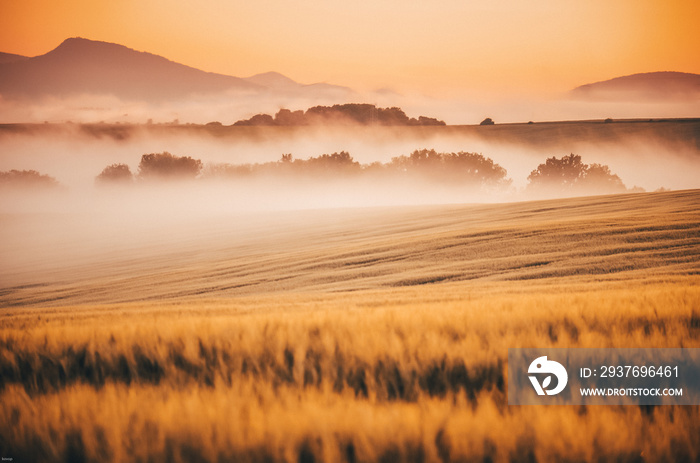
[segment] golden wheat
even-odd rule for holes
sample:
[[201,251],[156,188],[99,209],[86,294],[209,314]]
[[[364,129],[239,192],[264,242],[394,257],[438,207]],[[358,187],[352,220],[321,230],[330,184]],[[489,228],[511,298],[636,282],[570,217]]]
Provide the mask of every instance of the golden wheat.
[[[698,407],[515,407],[505,405],[506,360],[508,347],[647,347],[698,347],[700,330],[698,278],[689,277],[674,283],[610,287],[601,291],[561,289],[543,295],[538,287],[524,292],[517,283],[502,283],[501,294],[440,285],[418,291],[408,288],[363,293],[277,296],[155,305],[137,304],[111,307],[51,309],[17,309],[3,320],[0,356],[3,384],[0,426],[4,452],[25,459],[110,461],[137,460],[171,461],[264,460],[376,461],[381,459],[424,460],[490,458],[497,461],[527,459],[529,454],[538,460],[615,458],[632,459],[644,454],[647,458],[697,457]],[[644,437],[653,429],[664,431],[655,438]],[[558,436],[548,444],[549,434]]]

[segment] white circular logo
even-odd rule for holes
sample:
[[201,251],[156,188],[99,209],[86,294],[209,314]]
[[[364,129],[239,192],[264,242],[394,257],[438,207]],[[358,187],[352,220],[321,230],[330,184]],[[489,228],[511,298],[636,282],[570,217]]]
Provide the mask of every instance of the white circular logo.
[[[560,363],[547,359],[547,355],[535,359],[530,365],[528,369],[529,378],[534,388],[538,395],[555,395],[560,393],[565,387],[568,381],[568,375],[566,370]],[[549,388],[551,384],[553,375],[557,380],[556,386],[550,389]],[[543,378],[542,383],[539,382],[539,377]]]

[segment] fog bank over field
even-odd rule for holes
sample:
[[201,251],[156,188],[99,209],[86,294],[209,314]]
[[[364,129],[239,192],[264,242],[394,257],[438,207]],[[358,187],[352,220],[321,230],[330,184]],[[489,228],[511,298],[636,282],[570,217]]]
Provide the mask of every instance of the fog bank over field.
[[[386,163],[397,157],[422,149],[432,149],[443,153],[471,152],[489,158],[506,170],[515,194],[527,186],[527,176],[541,163],[553,156],[560,157],[573,153],[581,156],[584,162],[607,165],[629,188],[637,186],[652,192],[658,188],[683,189],[700,187],[697,180],[700,169],[700,121],[692,121],[543,123],[510,125],[443,127],[345,127],[340,126],[296,127],[244,127],[165,125],[51,124],[0,126],[0,171],[19,170],[34,170],[53,177],[68,190],[64,193],[86,201],[95,195],[95,178],[106,166],[118,163],[127,165],[135,172],[143,154],[169,152],[176,156],[188,156],[201,160],[204,166],[220,164],[236,165],[269,163],[280,160],[283,153],[299,160],[345,151],[359,164]],[[463,196],[448,193],[441,198],[431,197],[431,191],[415,188],[415,197],[432,198],[422,202],[484,202],[503,201],[504,197],[481,195]],[[305,183],[284,190],[280,183],[254,189],[259,197],[298,194],[309,188],[318,188],[324,182]],[[350,198],[361,198],[360,190],[354,188],[345,193]],[[207,199],[214,203],[233,199],[229,195]],[[226,187],[247,189],[240,180]],[[382,196],[374,196],[374,204],[382,204]],[[391,190],[391,185],[381,184],[374,187]],[[399,203],[413,203],[405,197]],[[365,205],[363,201],[355,200],[357,206]],[[383,204],[395,204],[397,200],[389,200]],[[308,207],[320,207],[320,203]]]
[[245,212],[212,215],[192,209],[178,216],[176,209],[143,193],[140,210],[133,202],[128,210],[109,209],[89,214],[2,214],[0,249],[4,264],[0,270],[0,305],[104,303],[197,296],[214,297],[303,291],[345,291],[427,285],[444,282],[468,282],[478,287],[497,281],[518,281],[517,287],[526,287],[530,281],[557,287],[564,277],[568,283],[608,279],[691,275],[697,269],[699,190],[687,191],[591,197],[485,205],[446,205]]
[[[271,247],[294,226],[301,230],[335,226],[333,216],[343,210],[360,218],[384,214],[380,211],[440,204],[508,203],[536,199],[630,191],[635,186],[648,190],[699,188],[700,156],[698,145],[698,122],[660,122],[567,123],[450,127],[206,127],[198,126],[48,125],[0,127],[0,170],[13,179],[32,179],[25,185],[7,181],[0,189],[1,247],[5,267],[0,279],[6,285],[63,279],[61,269],[89,264],[94,267],[123,255],[132,255],[158,268],[160,255],[214,238],[245,247],[246,243],[268,238]],[[535,169],[573,159],[593,171],[596,164],[609,167],[609,179],[618,178],[624,189],[601,188],[600,182],[591,186],[548,189],[533,188],[529,179]],[[179,159],[201,160],[201,170],[189,179],[163,180],[142,175],[143,155],[166,152]],[[95,179],[108,166],[124,164],[130,173],[126,183],[102,184]],[[474,181],[469,160],[486,161],[485,167],[497,173],[495,182]],[[47,175],[59,182],[42,181]]]
[[228,125],[261,113],[275,114],[281,108],[299,110],[318,105],[330,105],[338,103],[371,103],[385,107],[399,106],[411,115],[423,114],[437,117],[451,125],[476,124],[488,116],[502,123],[541,121],[605,119],[698,117],[698,99],[623,101],[588,101],[574,98],[564,92],[544,95],[508,94],[487,94],[467,91],[448,95],[429,95],[401,94],[388,89],[375,91],[357,92],[343,96],[340,100],[335,94],[312,97],[305,95],[263,95],[241,92],[218,95],[198,95],[192,98],[156,103],[122,100],[112,95],[98,95],[88,94],[60,97],[55,96],[25,101],[18,101],[0,97],[0,123],[41,123],[45,122],[60,123],[68,121],[79,123],[92,123],[100,121],[141,124],[150,120],[157,123],[173,122],[204,124],[215,121]]

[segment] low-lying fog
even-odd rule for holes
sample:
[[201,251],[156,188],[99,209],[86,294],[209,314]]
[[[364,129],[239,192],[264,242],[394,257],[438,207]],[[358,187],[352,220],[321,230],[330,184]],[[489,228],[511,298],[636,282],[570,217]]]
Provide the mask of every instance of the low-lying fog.
[[[574,152],[585,164],[604,164],[621,179],[627,189],[638,187],[647,190],[700,188],[700,149],[697,145],[697,127],[658,126],[663,130],[640,129],[640,125],[600,123],[596,126],[578,124],[565,129],[538,124],[517,126],[401,128],[387,127],[243,128],[239,131],[214,133],[200,128],[160,126],[110,126],[110,131],[90,131],[77,124],[36,126],[30,129],[0,128],[0,172],[33,170],[58,180],[59,186],[45,187],[3,185],[0,200],[2,266],[0,278],[1,287],[43,281],[49,273],[60,279],[61,268],[86,262],[110,262],[118,258],[157,256],[160,249],[173,249],[183,242],[220,230],[245,230],[251,240],[286,225],[296,210],[460,203],[495,203],[546,197],[601,193],[595,189],[558,192],[529,189],[527,176],[550,157],[560,158]],[[392,159],[423,149],[433,149],[438,153],[478,153],[506,170],[505,180],[497,185],[476,185],[455,181],[454,175],[421,177],[420,172],[403,175]],[[213,167],[264,164],[275,167],[284,154],[292,154],[292,159],[303,160],[344,151],[362,166],[355,165],[353,174],[341,175],[320,171],[279,175],[249,166],[250,176],[212,177]],[[203,161],[200,177],[184,181],[150,181],[138,178],[140,161],[143,154],[167,152]],[[99,185],[95,179],[109,164],[127,164],[136,179],[123,185]],[[275,222],[274,214],[282,214],[287,222]]]
[[[697,123],[590,123],[499,125],[479,127],[241,127],[234,130],[209,131],[200,127],[157,125],[152,126],[100,125],[83,126],[78,124],[40,125],[24,130],[12,128],[0,129],[0,171],[19,170],[34,170],[53,177],[64,187],[72,202],[89,202],[101,194],[95,188],[95,178],[106,166],[117,163],[127,164],[136,175],[142,154],[168,152],[176,156],[188,156],[202,161],[204,167],[219,164],[237,165],[275,162],[287,153],[300,160],[343,151],[362,165],[390,162],[393,157],[410,155],[414,150],[431,149],[442,153],[471,152],[480,154],[506,169],[513,188],[508,198],[519,199],[528,183],[527,176],[547,159],[575,153],[587,164],[605,164],[630,188],[637,186],[651,192],[659,188],[682,189],[699,187],[700,148]],[[282,192],[288,202],[293,192],[277,183],[256,186],[257,193],[275,198]],[[449,194],[440,202],[495,202],[505,198],[482,195],[466,198]],[[361,191],[353,190],[348,194],[356,204],[395,204],[396,200],[384,200],[375,196],[365,200]],[[319,185],[294,185],[294,194],[303,195],[306,188],[317,189]],[[320,204],[308,203],[309,208],[332,205],[324,197]],[[176,190],[197,190],[193,185],[179,185]],[[431,195],[426,189],[416,196]],[[391,185],[375,185],[390,190]],[[127,191],[118,194],[128,196]]]
[[142,124],[150,120],[156,123],[178,121],[182,123],[204,124],[215,121],[228,125],[261,113],[274,113],[281,108],[297,110],[319,105],[332,105],[338,103],[372,103],[380,107],[400,107],[411,117],[420,115],[435,117],[450,125],[477,124],[487,116],[500,123],[600,119],[667,118],[698,117],[698,95],[694,94],[684,99],[626,101],[624,94],[617,98],[610,94],[608,100],[591,101],[576,99],[569,93],[556,91],[531,95],[500,92],[488,95],[483,92],[465,91],[438,96],[433,95],[402,94],[389,89],[375,91],[351,92],[338,101],[337,95],[319,95],[315,97],[280,94],[266,96],[238,92],[230,94],[199,95],[179,101],[169,101],[161,104],[138,101],[123,101],[112,95],[78,95],[31,100],[0,99],[0,123],[43,122],[59,123],[69,121],[77,123],[91,123],[99,121]]

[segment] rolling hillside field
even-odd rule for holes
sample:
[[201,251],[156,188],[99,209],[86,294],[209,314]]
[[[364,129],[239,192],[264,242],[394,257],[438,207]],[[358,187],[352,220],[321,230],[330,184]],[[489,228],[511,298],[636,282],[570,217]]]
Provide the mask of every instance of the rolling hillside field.
[[[5,258],[0,281],[0,456],[18,461],[348,461],[696,461],[700,456],[700,409],[696,406],[507,406],[507,349],[515,347],[700,347],[700,190],[688,190],[497,204],[318,210],[246,215],[169,223],[168,234],[154,224],[119,228],[105,218],[93,217],[90,224],[69,215],[5,214],[1,249]],[[47,227],[54,231],[49,240],[38,231]]]

